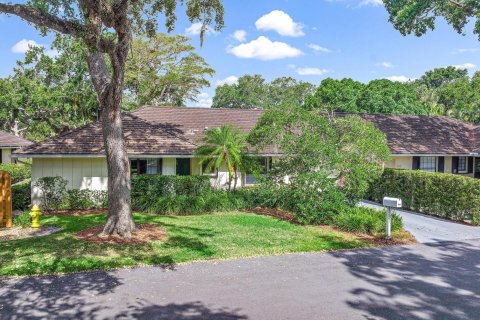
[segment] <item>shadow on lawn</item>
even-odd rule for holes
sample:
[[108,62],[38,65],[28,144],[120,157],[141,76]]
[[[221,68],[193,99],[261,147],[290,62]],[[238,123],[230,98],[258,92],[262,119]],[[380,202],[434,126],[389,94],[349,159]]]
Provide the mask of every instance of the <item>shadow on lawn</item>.
[[[238,314],[238,310],[230,311],[226,309],[212,309],[199,302],[177,304],[157,305],[137,298],[135,303],[126,307],[128,296],[124,296],[128,291],[118,288],[123,285],[123,281],[110,273],[101,271],[99,272],[81,273],[62,276],[48,276],[32,278],[10,279],[0,280],[0,319],[115,319],[212,319],[216,320],[225,319],[247,319],[246,317]],[[130,297],[133,301],[136,297]]]
[[336,257],[340,258],[351,274],[357,278],[364,280],[375,287],[361,287],[355,288],[350,292],[356,297],[347,301],[351,307],[364,312],[365,319],[478,319],[480,312],[480,287],[479,283],[480,273],[480,248],[468,243],[431,243],[428,249],[421,254],[412,247],[394,247],[372,251],[359,250],[355,251],[331,253]]

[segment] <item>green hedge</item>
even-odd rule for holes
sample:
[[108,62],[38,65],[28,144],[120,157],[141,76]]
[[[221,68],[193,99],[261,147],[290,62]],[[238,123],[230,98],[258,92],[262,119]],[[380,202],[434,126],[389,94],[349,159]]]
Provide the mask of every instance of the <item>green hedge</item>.
[[12,206],[14,210],[26,210],[30,208],[31,200],[31,178],[23,181],[12,186],[11,191],[12,189]]
[[4,171],[9,173],[11,177],[12,181],[12,183],[17,183],[24,180],[32,178],[31,177],[31,165],[27,164],[18,164],[12,163],[10,164],[0,164],[0,171]]
[[475,225],[480,225],[480,180],[451,174],[437,173],[432,173],[415,170],[386,169],[379,181],[372,184],[369,193],[369,199],[380,202],[384,196],[397,197],[402,199],[404,208],[416,211],[439,216],[459,221],[470,221]]

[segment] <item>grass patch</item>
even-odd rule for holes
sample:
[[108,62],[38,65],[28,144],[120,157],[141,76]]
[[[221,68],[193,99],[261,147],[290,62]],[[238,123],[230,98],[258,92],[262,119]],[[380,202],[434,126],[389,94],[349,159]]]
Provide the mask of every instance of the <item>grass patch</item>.
[[14,240],[1,243],[0,258],[0,276],[31,275],[129,267],[144,265],[169,265],[197,260],[222,259],[300,252],[325,251],[369,246],[368,242],[340,232],[296,225],[269,217],[244,213],[227,213],[221,214],[194,216],[158,216],[142,214],[135,214],[135,222],[143,224],[152,224],[160,226],[166,230],[166,240],[156,241],[149,244],[132,246],[96,244],[79,241],[73,237],[76,232],[105,222],[105,215],[63,216],[53,216],[43,219],[42,224],[59,226],[65,229],[57,233],[45,237]]

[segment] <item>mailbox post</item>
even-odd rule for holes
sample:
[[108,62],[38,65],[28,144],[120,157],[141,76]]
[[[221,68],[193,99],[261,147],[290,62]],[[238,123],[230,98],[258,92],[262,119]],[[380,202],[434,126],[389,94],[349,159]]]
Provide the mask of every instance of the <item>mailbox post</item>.
[[387,208],[386,221],[386,238],[388,241],[391,237],[391,223],[392,209],[395,210],[395,208],[401,208],[402,206],[402,200],[398,198],[384,197],[383,200],[383,206]]

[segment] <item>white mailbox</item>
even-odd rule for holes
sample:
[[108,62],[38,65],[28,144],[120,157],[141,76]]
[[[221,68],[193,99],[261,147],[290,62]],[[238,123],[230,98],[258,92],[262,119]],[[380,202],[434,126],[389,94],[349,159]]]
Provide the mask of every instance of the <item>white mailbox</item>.
[[401,208],[402,206],[402,199],[389,197],[384,197],[383,200],[383,206],[393,208]]

